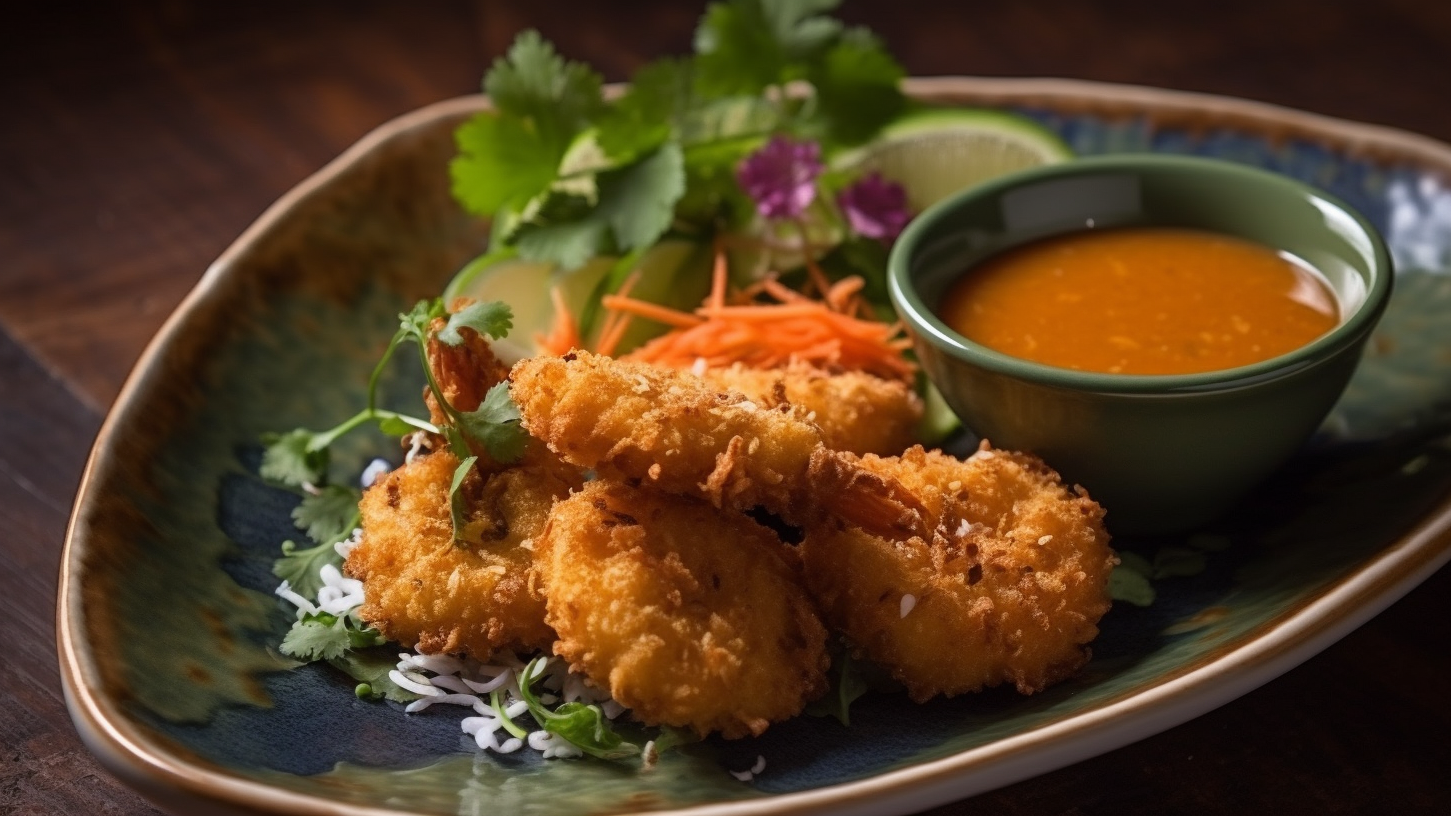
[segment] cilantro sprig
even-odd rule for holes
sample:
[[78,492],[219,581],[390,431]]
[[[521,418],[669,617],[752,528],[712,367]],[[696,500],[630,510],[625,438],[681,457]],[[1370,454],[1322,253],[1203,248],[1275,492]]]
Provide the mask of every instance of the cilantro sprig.
[[[500,302],[477,302],[449,315],[441,299],[421,300],[412,309],[399,315],[399,326],[369,378],[366,407],[333,429],[320,432],[302,428],[262,437],[266,446],[259,473],[264,479],[308,493],[294,516],[300,528],[307,529],[317,546],[298,550],[294,542],[284,542],[284,557],[274,565],[274,572],[301,590],[316,590],[316,567],[333,559],[332,545],[346,538],[356,524],[357,492],[325,486],[330,446],[344,435],[371,422],[385,433],[399,435],[418,430],[443,435],[460,461],[450,494],[456,538],[463,544],[465,498],[460,488],[478,460],[469,443],[476,443],[499,463],[510,463],[522,456],[528,440],[504,382],[492,387],[476,410],[461,411],[448,402],[427,360],[427,345],[435,320],[447,318],[436,334],[438,341],[453,347],[465,343],[464,328],[497,339],[505,337],[512,328],[512,309]],[[449,422],[443,428],[423,419],[380,408],[376,399],[381,376],[399,347],[414,344],[431,393]],[[351,514],[351,521],[341,522],[339,517]]]

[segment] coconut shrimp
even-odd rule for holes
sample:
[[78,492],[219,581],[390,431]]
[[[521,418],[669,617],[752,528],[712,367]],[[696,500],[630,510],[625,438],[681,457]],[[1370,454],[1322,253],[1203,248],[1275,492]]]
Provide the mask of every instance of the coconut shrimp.
[[466,522],[470,536],[480,541],[467,546],[455,543],[448,490],[459,461],[446,450],[419,457],[382,478],[366,491],[360,505],[362,536],[345,561],[348,574],[363,581],[366,600],[358,614],[388,638],[424,653],[468,654],[483,660],[496,650],[527,652],[549,648],[555,636],[545,621],[545,606],[538,591],[531,547],[543,529],[553,503],[581,485],[577,471],[547,465],[515,467],[485,476],[474,473],[463,486],[470,507]]
[[900,511],[923,515],[928,534],[903,535],[890,512],[877,524],[823,523],[810,528],[801,549],[807,582],[829,625],[840,631],[871,660],[890,670],[918,702],[1010,682],[1023,694],[1036,692],[1075,673],[1090,658],[1088,644],[1097,634],[1097,622],[1111,605],[1106,586],[1115,559],[1102,524],[1103,509],[1079,490],[1070,490],[1041,460],[1029,455],[983,448],[964,461],[916,446],[900,457],[863,457],[856,468],[836,470],[835,479],[861,478],[860,471],[874,474],[914,496],[917,503]]
[[579,351],[560,357],[537,357],[519,362],[512,372],[512,393],[527,431],[568,462],[617,478],[639,480],[665,492],[706,497],[714,506],[746,509],[759,505],[781,514],[809,503],[805,478],[813,451],[822,446],[821,432],[801,408],[786,404],[767,410],[738,393],[717,391],[693,375],[639,363],[628,363]]
[[773,369],[752,369],[739,364],[728,367],[705,369],[700,376],[718,389],[740,392],[762,407],[770,409],[788,403],[802,408],[821,430],[823,442],[828,448],[860,454],[871,453],[887,455],[900,453],[913,443],[923,412],[923,402],[906,381],[887,379],[859,371],[832,372],[801,362],[794,362],[786,367]]
[[580,492],[556,505],[537,547],[550,624],[560,635],[554,651],[647,724],[689,727],[701,735],[717,731],[728,738],[760,734],[771,723],[798,715],[806,702],[826,691],[826,632],[791,563],[793,553],[769,530],[736,511],[716,509],[702,500],[609,481],[593,481]]

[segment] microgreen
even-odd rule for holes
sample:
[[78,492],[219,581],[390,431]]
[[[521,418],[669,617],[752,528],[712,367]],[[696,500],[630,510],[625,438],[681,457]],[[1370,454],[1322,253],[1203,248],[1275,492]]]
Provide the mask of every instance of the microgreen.
[[615,731],[599,706],[575,701],[563,703],[551,711],[544,706],[531,688],[549,658],[539,657],[529,662],[519,675],[520,697],[526,704],[531,715],[545,731],[555,734],[574,745],[587,754],[604,759],[621,759],[637,755],[641,752],[640,746],[626,740]]

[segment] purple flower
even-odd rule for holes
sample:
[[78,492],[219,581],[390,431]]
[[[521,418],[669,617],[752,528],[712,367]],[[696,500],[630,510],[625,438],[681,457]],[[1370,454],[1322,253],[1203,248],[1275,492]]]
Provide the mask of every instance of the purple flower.
[[799,216],[814,200],[816,193],[815,180],[824,168],[820,160],[820,146],[814,142],[794,142],[778,135],[742,162],[737,170],[737,180],[743,190],[756,202],[758,211],[764,217],[772,219],[793,218]]
[[890,242],[895,239],[911,218],[904,189],[901,185],[883,179],[879,173],[874,172],[841,191],[838,195],[837,202],[846,216],[852,230],[862,236]]

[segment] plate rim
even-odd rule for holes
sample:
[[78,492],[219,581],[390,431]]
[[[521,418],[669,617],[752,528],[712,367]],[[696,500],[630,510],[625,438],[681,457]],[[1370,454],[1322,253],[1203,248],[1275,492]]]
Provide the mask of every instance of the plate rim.
[[[1234,648],[1218,650],[1185,667],[1166,682],[1026,732],[934,760],[810,790],[725,802],[711,802],[651,813],[657,816],[741,816],[745,814],[900,813],[946,803],[1066,766],[1173,727],[1243,695],[1305,661],[1389,606],[1451,559],[1451,498],[1448,494],[1422,516],[1412,529],[1305,603],[1266,623],[1258,635]],[[215,812],[388,815],[405,811],[348,803],[284,789],[229,772],[176,746],[150,738],[132,724],[114,701],[96,691],[101,677],[86,637],[81,581],[99,484],[117,467],[112,439],[138,420],[140,404],[166,374],[161,363],[186,330],[199,306],[215,300],[238,258],[301,203],[379,147],[407,133],[490,107],[485,97],[475,94],[438,101],[384,122],[277,199],[226,248],[162,325],[137,361],[98,432],[79,483],[62,549],[56,611],[57,650],[67,708],[85,744],[107,769],[162,807],[208,806]],[[909,95],[930,99],[971,98],[971,104],[1114,110],[1215,117],[1227,126],[1334,144],[1349,155],[1388,156],[1451,176],[1451,145],[1400,129],[1352,121],[1241,98],[1136,85],[1053,78],[990,78],[948,76],[908,78],[903,85]]]

